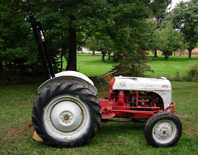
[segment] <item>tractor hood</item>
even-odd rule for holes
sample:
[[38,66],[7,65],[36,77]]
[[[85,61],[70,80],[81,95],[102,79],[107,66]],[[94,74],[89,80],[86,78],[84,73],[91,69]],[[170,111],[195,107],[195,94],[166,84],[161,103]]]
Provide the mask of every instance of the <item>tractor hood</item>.
[[164,77],[160,79],[152,78],[133,77],[128,77],[118,76],[119,77],[115,77],[115,81],[113,86],[113,90],[128,90],[151,91],[171,91],[172,88],[171,85],[170,81],[165,78]]

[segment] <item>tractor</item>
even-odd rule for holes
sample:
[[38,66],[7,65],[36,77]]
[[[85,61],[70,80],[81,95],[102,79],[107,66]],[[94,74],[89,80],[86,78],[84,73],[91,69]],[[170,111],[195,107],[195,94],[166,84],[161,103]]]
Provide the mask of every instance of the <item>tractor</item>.
[[97,94],[97,90],[92,80],[85,75],[76,71],[65,71],[55,74],[52,65],[47,48],[44,32],[41,23],[37,21],[33,14],[29,10],[28,20],[31,24],[38,48],[49,75],[49,79],[40,85],[37,91],[37,95],[34,100],[32,114],[32,122],[34,130],[33,139],[41,139],[46,145],[61,147],[76,147],[88,144],[94,136],[102,122],[110,121],[116,118],[125,118],[131,121],[144,121],[145,123],[144,133],[147,143],[155,147],[167,147],[176,145],[180,138],[182,133],[182,125],[179,119],[175,114],[175,104],[172,100],[172,87],[170,81],[163,77],[158,79],[154,78],[128,77],[121,76],[113,77],[109,82],[108,94],[106,98],[102,99],[98,99]]

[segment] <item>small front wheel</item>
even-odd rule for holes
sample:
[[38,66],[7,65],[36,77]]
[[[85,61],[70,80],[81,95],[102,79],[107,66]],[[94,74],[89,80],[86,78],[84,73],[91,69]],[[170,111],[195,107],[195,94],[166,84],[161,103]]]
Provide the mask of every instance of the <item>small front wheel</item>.
[[171,113],[164,112],[156,114],[149,119],[146,124],[145,127],[144,131],[145,137],[148,143],[149,144],[156,147],[167,147],[176,145],[180,138],[182,133],[182,126],[181,122],[178,117]]

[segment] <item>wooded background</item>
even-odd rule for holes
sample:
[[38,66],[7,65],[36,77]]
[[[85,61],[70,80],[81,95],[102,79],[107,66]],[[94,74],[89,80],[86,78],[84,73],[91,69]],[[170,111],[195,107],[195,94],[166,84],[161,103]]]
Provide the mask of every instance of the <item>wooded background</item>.
[[[42,24],[44,28],[48,47],[50,55],[55,71],[60,71],[61,56],[68,66],[62,69],[75,69],[76,60],[71,58],[68,61],[69,53],[75,57],[77,51],[84,47],[88,48],[93,51],[97,51],[101,52],[102,59],[104,62],[105,55],[109,55],[109,59],[117,63],[113,70],[114,75],[120,74],[134,76],[143,76],[145,71],[150,68],[146,65],[148,53],[153,53],[154,58],[158,56],[159,49],[167,60],[175,51],[187,49],[189,58],[192,58],[192,50],[196,47],[198,38],[198,2],[195,0],[180,3],[177,7],[171,10],[169,7],[172,0],[93,0],[35,0],[31,2],[33,13]],[[2,79],[11,80],[13,76],[18,75],[22,81],[24,77],[45,77],[46,73],[40,58],[30,25],[25,19],[27,19],[27,4],[19,0],[0,0],[0,74]]]

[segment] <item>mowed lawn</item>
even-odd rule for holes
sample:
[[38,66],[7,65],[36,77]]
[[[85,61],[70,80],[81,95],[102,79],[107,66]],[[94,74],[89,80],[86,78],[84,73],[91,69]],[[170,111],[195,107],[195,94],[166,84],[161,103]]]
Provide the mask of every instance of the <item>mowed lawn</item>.
[[102,62],[101,57],[100,55],[95,55],[95,56],[84,54],[85,55],[82,54],[78,55],[78,69],[80,72],[90,76],[100,76],[113,69],[113,66],[117,64],[111,62],[111,61]]
[[[162,57],[159,58],[153,61],[150,57],[148,63],[152,71],[145,73],[149,76],[159,77],[164,76],[169,78],[173,78],[179,74],[181,76],[185,75],[185,74],[190,67],[195,64],[198,64],[198,57],[193,57],[190,61],[188,58],[184,57],[170,57],[170,59],[168,60],[166,60]],[[78,55],[78,70],[83,73],[90,76],[99,76],[104,74],[112,69],[116,64],[108,61],[104,62],[101,61],[101,56],[99,55],[95,56],[89,55],[84,55],[80,54],[82,55]]]
[[[144,124],[135,124],[131,122],[113,122],[103,123],[102,127],[88,146],[77,148],[64,149],[50,147],[34,142],[31,138],[32,131],[31,122],[32,101],[36,90],[39,84],[25,85],[16,85],[0,86],[0,106],[1,104],[0,113],[0,155],[8,154],[12,154],[55,155],[111,155],[145,154],[146,155],[175,155],[198,154],[198,83],[188,82],[173,82],[173,98],[177,105],[177,115],[181,118],[183,126],[183,135],[180,141],[176,147],[168,148],[153,148],[146,144],[143,133]],[[171,58],[170,60],[166,61],[161,58],[157,60],[148,62],[154,72],[148,73],[148,75],[157,77],[160,76],[174,77],[178,72],[181,74],[185,74],[189,67],[193,64],[198,63],[198,58],[194,58],[191,60],[184,58]],[[78,70],[90,76],[100,76],[112,69],[115,64],[110,62],[103,63],[100,56],[78,55]],[[106,94],[106,86],[102,85],[97,85],[99,90],[99,96]]]
[[[0,155],[9,154],[14,154],[21,155],[25,154],[42,155],[130,155],[138,155],[142,154],[147,155],[187,155],[185,154],[194,155],[198,155],[198,96],[197,94],[198,90],[198,83],[184,82],[173,82],[173,97],[177,104],[177,115],[181,118],[183,125],[183,134],[181,139],[177,146],[169,148],[154,148],[146,144],[143,133],[144,124],[134,124],[131,122],[113,122],[103,123],[102,127],[88,146],[66,149],[68,148],[54,148],[43,145],[33,141],[31,137],[32,130],[31,125],[31,116],[32,102],[34,94],[38,85],[26,85],[4,86],[0,86],[0,102],[1,106],[0,111]],[[101,90],[99,89],[100,94],[102,94]]]
[[170,78],[174,78],[174,77],[179,75],[180,76],[185,76],[186,72],[194,65],[197,64],[198,66],[198,58],[197,56],[190,59],[189,59],[186,57],[170,57],[170,59],[168,60],[166,60],[162,57],[159,58],[155,60],[151,60],[147,63],[150,65],[152,72],[148,73],[148,75],[152,76],[161,77],[159,76],[164,76]]

